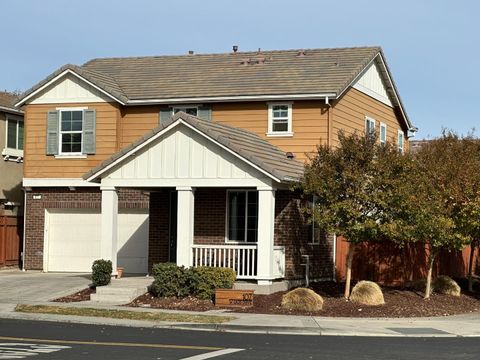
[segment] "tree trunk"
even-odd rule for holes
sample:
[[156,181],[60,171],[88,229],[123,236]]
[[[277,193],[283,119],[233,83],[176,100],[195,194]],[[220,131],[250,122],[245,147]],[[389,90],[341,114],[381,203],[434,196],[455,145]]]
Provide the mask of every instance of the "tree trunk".
[[351,279],[351,272],[354,253],[355,248],[355,244],[349,242],[349,246],[346,265],[346,277],[345,290],[344,295],[345,299],[348,299],[350,295]]
[[473,280],[474,268],[473,266],[475,249],[477,244],[477,241],[472,241],[470,245],[470,250],[469,263],[468,282],[468,291],[471,292],[473,291]]
[[433,268],[434,262],[436,255],[436,253],[431,250],[430,251],[428,263],[428,270],[426,282],[426,287],[425,292],[424,299],[429,299],[431,291],[431,285]]

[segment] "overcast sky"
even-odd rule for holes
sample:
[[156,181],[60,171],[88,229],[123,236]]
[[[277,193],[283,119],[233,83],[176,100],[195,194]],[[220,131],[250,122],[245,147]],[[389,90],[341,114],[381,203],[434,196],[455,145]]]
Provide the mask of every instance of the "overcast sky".
[[89,59],[98,57],[185,54],[191,49],[197,53],[228,52],[235,43],[243,51],[261,49],[265,50],[380,45],[383,49],[407,111],[412,121],[420,130],[418,138],[438,135],[445,126],[462,134],[477,126],[479,135],[479,91],[475,88],[480,82],[480,2],[472,0],[441,1],[412,0],[392,1],[373,1],[243,0],[239,1],[219,0],[131,1],[111,0],[0,0],[1,25],[3,32],[0,56],[0,89],[24,91],[65,63],[81,64]]

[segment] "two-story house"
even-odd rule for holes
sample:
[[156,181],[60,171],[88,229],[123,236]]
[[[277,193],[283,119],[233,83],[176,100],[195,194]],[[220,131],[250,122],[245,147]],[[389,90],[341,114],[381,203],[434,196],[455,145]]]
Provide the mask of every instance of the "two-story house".
[[20,258],[21,244],[21,240],[23,209],[22,205],[24,196],[22,190],[23,164],[23,140],[24,126],[23,111],[14,105],[20,99],[17,95],[7,92],[0,92],[0,149],[1,153],[0,164],[0,267],[7,265],[13,265],[18,266]]
[[24,185],[28,190],[26,204],[25,269],[78,272],[89,271],[92,261],[98,258],[110,259],[128,273],[148,273],[153,263],[171,261],[187,266],[226,266],[236,269],[238,279],[253,280],[260,285],[271,285],[274,280],[293,280],[305,277],[303,264],[309,257],[312,278],[331,278],[334,274],[334,237],[321,237],[301,212],[308,199],[289,189],[302,178],[304,163],[320,143],[336,146],[340,129],[349,132],[377,129],[380,141],[393,141],[402,152],[407,148],[408,134],[413,128],[405,112],[381,49],[377,47],[248,52],[168,56],[93,59],[81,66],[65,65],[26,92],[16,106],[24,105],[26,122]]

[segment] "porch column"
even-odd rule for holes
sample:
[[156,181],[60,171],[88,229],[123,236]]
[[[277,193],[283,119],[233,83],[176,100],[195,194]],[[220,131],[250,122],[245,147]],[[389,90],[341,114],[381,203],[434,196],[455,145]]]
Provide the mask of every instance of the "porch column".
[[117,274],[117,252],[118,208],[118,195],[115,187],[101,187],[102,194],[101,199],[101,258],[112,261],[113,276]]
[[177,206],[177,265],[182,266],[182,265],[187,267],[192,265],[192,250],[194,230],[194,190],[190,187],[176,187],[178,199]]
[[268,187],[264,188],[257,188],[258,192],[258,239],[257,262],[257,281],[259,285],[268,285],[272,283],[273,277],[273,263],[274,241],[274,230],[275,208],[275,189]]

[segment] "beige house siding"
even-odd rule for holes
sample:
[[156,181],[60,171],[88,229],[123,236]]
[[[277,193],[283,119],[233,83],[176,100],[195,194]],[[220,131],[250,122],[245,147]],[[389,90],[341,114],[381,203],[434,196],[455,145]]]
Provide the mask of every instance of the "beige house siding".
[[[0,158],[0,199],[6,199],[6,200],[18,203],[23,203],[23,196],[21,188],[23,169],[23,163],[19,163],[11,161],[5,161]],[[6,115],[4,112],[0,112],[0,153],[6,146]],[[13,209],[3,209],[3,206],[0,206],[0,215],[22,215],[22,208],[18,207],[14,207]]]
[[[364,134],[365,128],[365,118],[369,117],[375,120],[375,129],[378,135],[381,121],[387,125],[387,141],[393,141],[396,145],[398,132],[402,127],[395,113],[393,108],[365,94],[354,88],[350,88],[333,107],[332,118],[332,126],[333,130],[332,139],[332,145],[338,145],[338,133],[342,128],[347,134],[351,134],[355,132]],[[408,148],[407,134],[405,132],[405,149]]]

